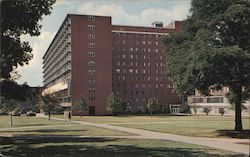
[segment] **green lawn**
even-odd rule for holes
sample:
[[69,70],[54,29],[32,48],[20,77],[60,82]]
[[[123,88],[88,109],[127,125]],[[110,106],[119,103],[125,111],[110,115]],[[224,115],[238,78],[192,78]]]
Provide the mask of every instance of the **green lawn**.
[[38,138],[34,138],[30,139],[21,137],[12,137],[10,138],[2,138],[0,148],[3,155],[9,156],[34,157],[32,156],[40,157],[44,156],[48,157],[53,156],[66,156],[71,157],[75,156],[92,157],[179,157],[187,156],[202,157],[211,157],[209,156],[218,157],[243,157],[244,155],[234,153],[220,150],[212,149],[206,147],[183,143],[170,141],[153,140],[133,139],[124,139],[102,138]]
[[[243,116],[243,127],[245,130],[241,135],[232,131],[234,127],[234,116],[216,116],[194,115],[188,115],[186,116],[153,116],[152,118],[149,116],[113,116],[115,117],[109,116],[84,116],[82,120],[84,121],[99,123],[107,123],[120,126],[150,130],[160,132],[177,134],[182,135],[194,136],[209,137],[230,137],[245,138],[249,137],[250,131],[250,126],[249,118]],[[73,120],[81,120],[79,117],[73,117]]]
[[21,116],[19,117],[14,117],[14,126],[12,127],[10,126],[9,121],[9,117],[7,116],[0,116],[0,136],[5,136],[9,135],[16,136],[33,136],[40,135],[38,136],[44,135],[48,136],[52,135],[56,135],[79,136],[124,136],[131,135],[131,134],[123,132],[111,130],[109,129],[101,129],[96,127],[88,126],[83,126],[69,122],[65,121],[48,120],[44,118],[32,117]]

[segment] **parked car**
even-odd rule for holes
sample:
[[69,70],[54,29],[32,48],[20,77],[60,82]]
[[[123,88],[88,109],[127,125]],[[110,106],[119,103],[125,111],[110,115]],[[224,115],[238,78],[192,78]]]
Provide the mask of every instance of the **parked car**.
[[36,116],[36,112],[30,111],[26,113],[26,116]]
[[[13,116],[21,116],[21,112],[19,111],[12,111],[12,117]],[[11,112],[9,112],[9,116],[11,113]]]

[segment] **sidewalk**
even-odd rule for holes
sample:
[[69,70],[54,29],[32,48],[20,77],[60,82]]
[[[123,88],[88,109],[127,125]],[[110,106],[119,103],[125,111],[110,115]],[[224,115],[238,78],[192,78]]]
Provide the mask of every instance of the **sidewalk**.
[[[98,127],[126,132],[138,135],[139,136],[132,136],[132,138],[151,139],[168,140],[181,142],[193,144],[210,147],[212,148],[224,150],[234,152],[245,154],[249,155],[249,151],[250,151],[249,145],[239,144],[236,143],[249,142],[249,139],[228,139],[212,138],[194,137],[179,135],[164,133],[160,133],[146,130],[130,128],[122,127],[118,126],[114,126],[107,124],[101,124],[88,122],[76,121],[72,121],[70,122],[75,123],[77,124]],[[59,120],[63,120],[65,119],[56,118],[52,118],[50,119]],[[128,136],[124,136],[124,138],[131,138],[131,135],[130,137]],[[46,116],[39,115],[39,117],[44,117]]]

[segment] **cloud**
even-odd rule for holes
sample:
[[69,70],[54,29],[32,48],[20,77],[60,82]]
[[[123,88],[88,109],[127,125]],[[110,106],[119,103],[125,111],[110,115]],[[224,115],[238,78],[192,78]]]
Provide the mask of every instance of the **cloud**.
[[52,40],[55,34],[55,31],[54,33],[48,32],[41,32],[41,35],[37,37],[31,37],[28,35],[22,36],[21,39],[23,41],[30,41],[30,44],[33,49],[32,53],[33,55],[32,61],[31,59],[29,62],[29,64],[22,67],[18,67],[17,70],[21,77],[17,82],[19,83],[23,83],[26,82],[31,86],[42,85],[43,80],[42,71],[42,58]]
[[157,21],[163,21],[166,25],[170,23],[171,21],[176,20],[182,20],[186,19],[189,12],[190,5],[189,1],[184,1],[175,5],[172,6],[167,9],[163,8],[149,8],[145,9],[138,13],[134,14],[130,13],[124,9],[121,5],[113,4],[103,4],[101,5],[97,3],[90,1],[82,5],[78,8],[78,13],[82,14],[99,15],[108,16],[112,16],[112,23],[114,24],[127,25],[137,25],[150,26],[152,22]]

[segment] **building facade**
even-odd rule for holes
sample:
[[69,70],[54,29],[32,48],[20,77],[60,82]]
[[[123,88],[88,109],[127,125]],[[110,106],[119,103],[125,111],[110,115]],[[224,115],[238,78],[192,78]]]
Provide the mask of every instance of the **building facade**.
[[72,105],[73,114],[79,114],[74,108],[75,103],[82,95],[85,99],[89,107],[86,114],[91,115],[105,115],[109,113],[106,110],[106,101],[108,96],[113,92],[119,95],[126,104],[131,112],[146,111],[147,100],[152,97],[158,98],[161,108],[163,112],[167,110],[168,105],[173,104],[179,104],[180,100],[172,90],[171,80],[166,74],[164,54],[164,48],[160,40],[163,37],[168,35],[173,32],[177,32],[181,30],[181,22],[176,21],[167,27],[163,27],[162,22],[155,22],[152,27],[142,27],[132,26],[112,25],[111,17],[105,16],[97,16],[68,14],[45,54],[43,58],[44,70],[44,89],[43,93],[57,93],[61,98],[63,102]]
[[[208,108],[210,110],[209,114],[221,114],[221,110],[222,112],[223,110],[224,114],[235,114],[235,111],[233,105],[230,104],[227,97],[226,98],[226,93],[230,92],[229,91],[229,88],[225,87],[223,87],[223,89],[216,91],[218,90],[211,90],[209,96],[204,96],[202,95],[196,90],[194,95],[190,96],[188,96],[188,105],[190,106],[191,112],[192,113],[197,114],[195,113],[201,114],[205,114],[204,112],[204,108]],[[248,115],[249,117],[250,111],[250,101],[248,100],[243,103],[242,112],[243,115]]]

